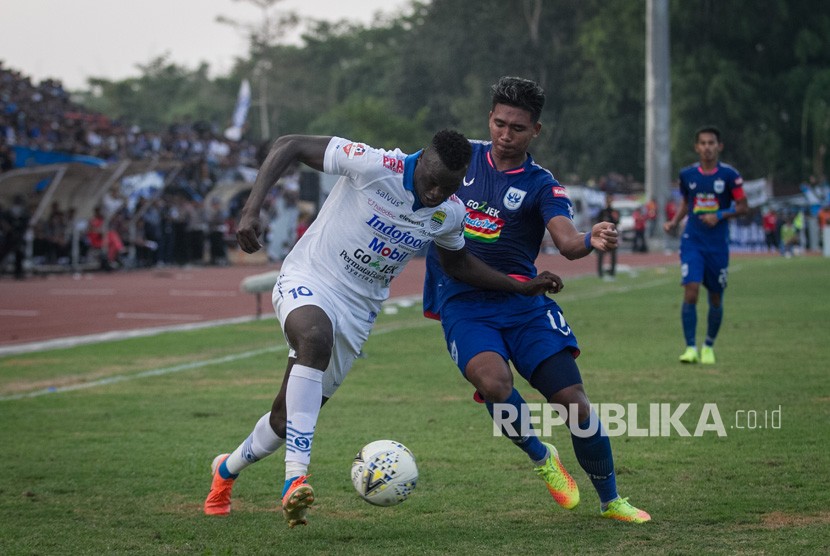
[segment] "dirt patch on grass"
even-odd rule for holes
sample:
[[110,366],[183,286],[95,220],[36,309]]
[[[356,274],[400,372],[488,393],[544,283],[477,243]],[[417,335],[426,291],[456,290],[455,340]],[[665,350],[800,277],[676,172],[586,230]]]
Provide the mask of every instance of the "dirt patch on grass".
[[781,512],[772,512],[761,515],[761,523],[764,528],[771,529],[776,529],[796,527],[803,527],[815,525],[826,525],[830,524],[830,512],[823,512],[814,515],[792,514]]

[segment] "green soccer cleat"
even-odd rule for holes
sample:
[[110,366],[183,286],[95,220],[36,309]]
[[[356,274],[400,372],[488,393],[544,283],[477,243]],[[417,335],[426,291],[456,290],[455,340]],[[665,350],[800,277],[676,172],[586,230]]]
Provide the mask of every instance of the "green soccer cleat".
[[577,484],[561,463],[556,449],[552,444],[542,443],[550,450],[550,456],[542,466],[535,468],[536,473],[543,477],[550,493],[556,502],[565,509],[573,509],[579,502],[580,498]]
[[679,362],[691,364],[698,363],[699,359],[697,349],[693,346],[688,346],[684,352],[679,358]]
[[638,523],[643,523],[651,520],[651,516],[648,513],[633,506],[628,502],[628,498],[619,498],[619,497],[609,503],[606,510],[601,512],[601,516],[607,518],[625,522]]
[[703,364],[715,364],[715,356],[714,351],[712,346],[704,346],[701,351],[700,356],[700,362]]

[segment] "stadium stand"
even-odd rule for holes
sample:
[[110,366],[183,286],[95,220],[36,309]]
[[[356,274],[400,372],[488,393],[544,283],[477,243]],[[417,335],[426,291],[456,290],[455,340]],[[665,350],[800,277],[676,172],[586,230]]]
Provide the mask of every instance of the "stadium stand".
[[[240,196],[248,190],[257,168],[257,147],[246,141],[226,141],[210,124],[176,124],[163,131],[142,130],[128,122],[117,121],[75,103],[59,81],[49,79],[36,84],[21,72],[5,67],[0,60],[0,224],[0,242],[25,241],[26,273],[34,273],[156,264],[219,264],[215,242],[209,260],[202,249],[182,243],[216,236],[217,209],[225,211],[227,224],[231,224]],[[91,250],[86,229],[98,206],[102,209],[104,230],[114,229],[124,241],[125,248],[113,265],[102,264],[101,254]],[[23,239],[4,232],[15,199],[25,198],[29,221]],[[57,227],[62,227],[72,248],[58,256],[49,248]],[[212,209],[212,229],[207,229],[207,210]],[[0,262],[0,271],[11,264],[10,256]],[[3,256],[17,248],[4,245]],[[225,243],[233,245],[233,238],[224,233]],[[216,197],[221,203],[207,201]]]

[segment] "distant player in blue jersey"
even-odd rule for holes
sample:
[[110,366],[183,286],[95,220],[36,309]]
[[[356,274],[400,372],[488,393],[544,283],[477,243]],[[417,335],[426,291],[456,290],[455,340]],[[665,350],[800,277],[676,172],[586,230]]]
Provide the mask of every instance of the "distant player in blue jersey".
[[[695,137],[695,150],[700,158],[700,162],[682,169],[679,175],[682,200],[678,211],[672,219],[664,224],[665,232],[673,232],[685,215],[689,215],[681,240],[680,257],[684,297],[681,312],[681,320],[687,347],[679,359],[684,363],[715,364],[713,345],[723,318],[723,294],[727,284],[729,257],[729,229],[727,220],[747,213],[748,205],[742,187],[743,179],[736,169],[718,160],[723,147],[719,130],[713,127],[704,127],[697,131]],[[701,282],[708,291],[709,308],[705,343],[699,354],[696,346],[697,304]]]
[[[547,296],[523,297],[480,289],[451,278],[442,271],[434,248],[428,252],[424,294],[424,314],[441,320],[449,352],[466,379],[476,388],[476,399],[483,402],[503,434],[527,454],[558,504],[570,510],[580,501],[576,483],[561,464],[555,447],[540,440],[522,409],[525,402],[513,383],[513,374],[507,361],[550,403],[565,406],[574,422],[571,433],[573,447],[579,464],[587,472],[601,499],[601,516],[640,524],[651,517],[618,496],[610,443],[596,414],[592,412],[575,359],[580,352],[577,342],[560,306]],[[496,269],[524,280],[537,276],[536,261],[545,232],[550,234],[558,250],[568,259],[584,258],[594,249],[609,251],[618,248],[618,232],[611,222],[599,222],[587,233],[578,232],[573,223],[573,207],[566,192],[549,171],[536,164],[526,149],[542,128],[539,119],[545,100],[544,92],[535,82],[515,77],[503,77],[492,88],[492,107],[489,117],[490,142],[472,142],[473,156],[462,186],[456,193],[466,207],[465,236],[467,249]],[[502,421],[505,414],[516,414],[509,427]]]

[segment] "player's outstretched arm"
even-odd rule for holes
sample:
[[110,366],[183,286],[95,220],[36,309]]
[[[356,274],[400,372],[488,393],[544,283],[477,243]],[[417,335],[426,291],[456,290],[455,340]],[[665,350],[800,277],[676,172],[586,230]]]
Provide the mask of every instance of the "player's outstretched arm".
[[594,249],[605,252],[617,249],[618,245],[618,232],[615,225],[610,222],[600,222],[594,225],[589,233],[578,232],[571,219],[564,216],[555,216],[548,222],[547,229],[560,253],[570,260],[579,259],[589,254]]
[[564,286],[561,278],[557,275],[547,271],[542,272],[532,279],[519,280],[494,269],[470,253],[466,248],[456,251],[444,249],[436,245],[442,267],[447,274],[456,279],[482,289],[503,291],[530,296],[548,293],[558,293]]
[[331,137],[319,136],[287,135],[276,139],[267,157],[260,168],[252,190],[242,210],[237,232],[237,239],[240,246],[245,253],[254,253],[262,247],[259,239],[265,228],[259,217],[263,202],[268,192],[293,162],[301,162],[319,171],[323,171],[323,159]]

